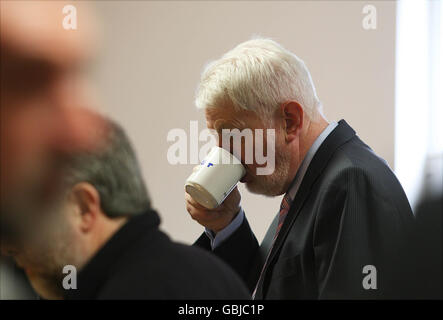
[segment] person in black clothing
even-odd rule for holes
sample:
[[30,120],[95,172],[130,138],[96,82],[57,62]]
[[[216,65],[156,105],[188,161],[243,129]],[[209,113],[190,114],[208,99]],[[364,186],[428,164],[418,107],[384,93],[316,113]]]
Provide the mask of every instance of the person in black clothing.
[[415,211],[417,218],[417,231],[415,235],[414,242],[411,247],[416,250],[417,257],[413,263],[416,274],[417,288],[418,298],[429,299],[443,299],[443,251],[442,247],[443,241],[443,221],[442,217],[443,213],[443,193],[441,190],[440,193],[436,193],[424,196],[420,201],[418,206]]
[[248,299],[250,295],[239,277],[222,261],[201,249],[172,242],[159,228],[160,218],[151,205],[135,154],[123,130],[116,124],[109,121],[109,130],[104,148],[73,157],[64,175],[64,194],[53,208],[28,223],[33,224],[32,232],[20,238],[10,251],[19,266],[23,267],[33,287],[40,296],[46,299]]
[[416,251],[416,259],[412,263],[416,280],[416,291],[420,299],[443,299],[443,194],[443,153],[427,156],[420,197],[414,211],[417,219],[417,228],[414,236],[411,240],[410,251]]
[[[248,150],[257,150],[257,143],[262,142],[257,134],[251,147],[244,138],[240,148],[235,145],[235,132],[231,151],[239,157],[246,168],[246,175],[241,180],[250,192],[272,197],[284,195],[281,207],[272,213],[275,217],[261,246],[253,234],[244,211],[240,205],[240,193],[236,188],[217,209],[207,210],[186,194],[186,207],[192,218],[205,227],[205,231],[195,244],[212,252],[232,266],[247,283],[254,299],[380,299],[408,297],[410,276],[407,266],[414,257],[403,255],[404,249],[414,227],[414,218],[407,198],[399,182],[385,161],[376,155],[344,120],[328,122],[322,114],[322,105],[318,98],[308,70],[299,58],[272,40],[266,39],[253,39],[239,45],[218,60],[209,64],[203,73],[196,99],[197,106],[205,109],[208,128],[216,130],[222,138],[227,136],[223,129],[248,129],[275,130],[274,144],[269,147],[269,136],[262,134],[269,160],[274,152],[275,169],[264,175],[258,171],[269,165],[258,158],[248,162],[247,158]],[[252,212],[253,215],[266,213]]]

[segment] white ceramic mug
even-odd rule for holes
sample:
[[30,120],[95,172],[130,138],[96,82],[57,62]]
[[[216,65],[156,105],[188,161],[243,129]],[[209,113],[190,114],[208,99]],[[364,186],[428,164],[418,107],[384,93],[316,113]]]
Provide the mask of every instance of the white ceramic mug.
[[209,209],[213,209],[219,206],[235,187],[241,178],[246,174],[246,170],[239,160],[233,155],[225,149],[214,146],[196,170],[186,179],[185,188],[186,192],[196,201],[203,206]]

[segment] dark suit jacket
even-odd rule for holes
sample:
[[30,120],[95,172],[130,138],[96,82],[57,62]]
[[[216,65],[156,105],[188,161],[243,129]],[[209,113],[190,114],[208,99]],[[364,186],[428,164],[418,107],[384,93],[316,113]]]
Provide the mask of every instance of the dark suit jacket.
[[[414,221],[410,205],[400,184],[384,160],[380,158],[364,143],[356,136],[355,131],[342,119],[338,125],[323,142],[313,158],[309,166],[271,252],[256,294],[256,299],[346,299],[401,298],[406,291],[407,279],[402,269],[405,262],[404,245]],[[251,290],[255,287],[265,259],[246,218],[240,228],[230,237],[214,250],[215,254],[231,265],[248,284]],[[377,273],[375,289],[366,290],[363,286],[363,281],[366,275],[375,276],[374,272],[362,273],[365,265],[374,265]],[[204,233],[195,244],[210,250],[210,243]]]
[[443,299],[443,245],[442,247],[443,239],[443,216],[443,190],[431,190],[432,194],[427,194],[420,202],[415,211],[417,219],[417,228],[412,247],[416,249],[417,255],[416,262],[414,266],[415,274],[417,280],[416,296],[421,299]]
[[174,243],[162,232],[158,228],[159,218],[155,211],[150,211],[132,218],[109,240],[78,274],[76,290],[71,289],[66,291],[66,299],[250,299],[250,295],[240,278],[222,261],[201,249]]

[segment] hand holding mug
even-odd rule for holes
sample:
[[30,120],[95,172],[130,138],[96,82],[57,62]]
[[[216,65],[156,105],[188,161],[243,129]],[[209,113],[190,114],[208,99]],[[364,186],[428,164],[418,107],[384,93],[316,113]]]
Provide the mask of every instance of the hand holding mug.
[[193,172],[186,181],[185,185],[186,195],[185,193],[186,207],[192,218],[207,228],[215,232],[220,231],[232,221],[240,209],[240,202],[241,196],[236,186],[239,180],[245,175],[246,171],[244,167],[239,160],[225,149],[218,147],[213,147],[207,156],[201,163],[201,165],[196,167]]

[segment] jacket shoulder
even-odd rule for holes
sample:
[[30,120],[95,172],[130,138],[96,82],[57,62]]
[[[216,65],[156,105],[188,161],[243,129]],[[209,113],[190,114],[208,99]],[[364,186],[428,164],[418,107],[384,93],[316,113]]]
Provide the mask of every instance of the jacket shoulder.
[[100,294],[100,298],[105,299],[111,298],[118,294],[120,298],[147,299],[248,299],[249,295],[243,283],[235,273],[219,259],[201,249],[173,242],[162,232],[158,230],[158,235],[136,242],[113,268]]

